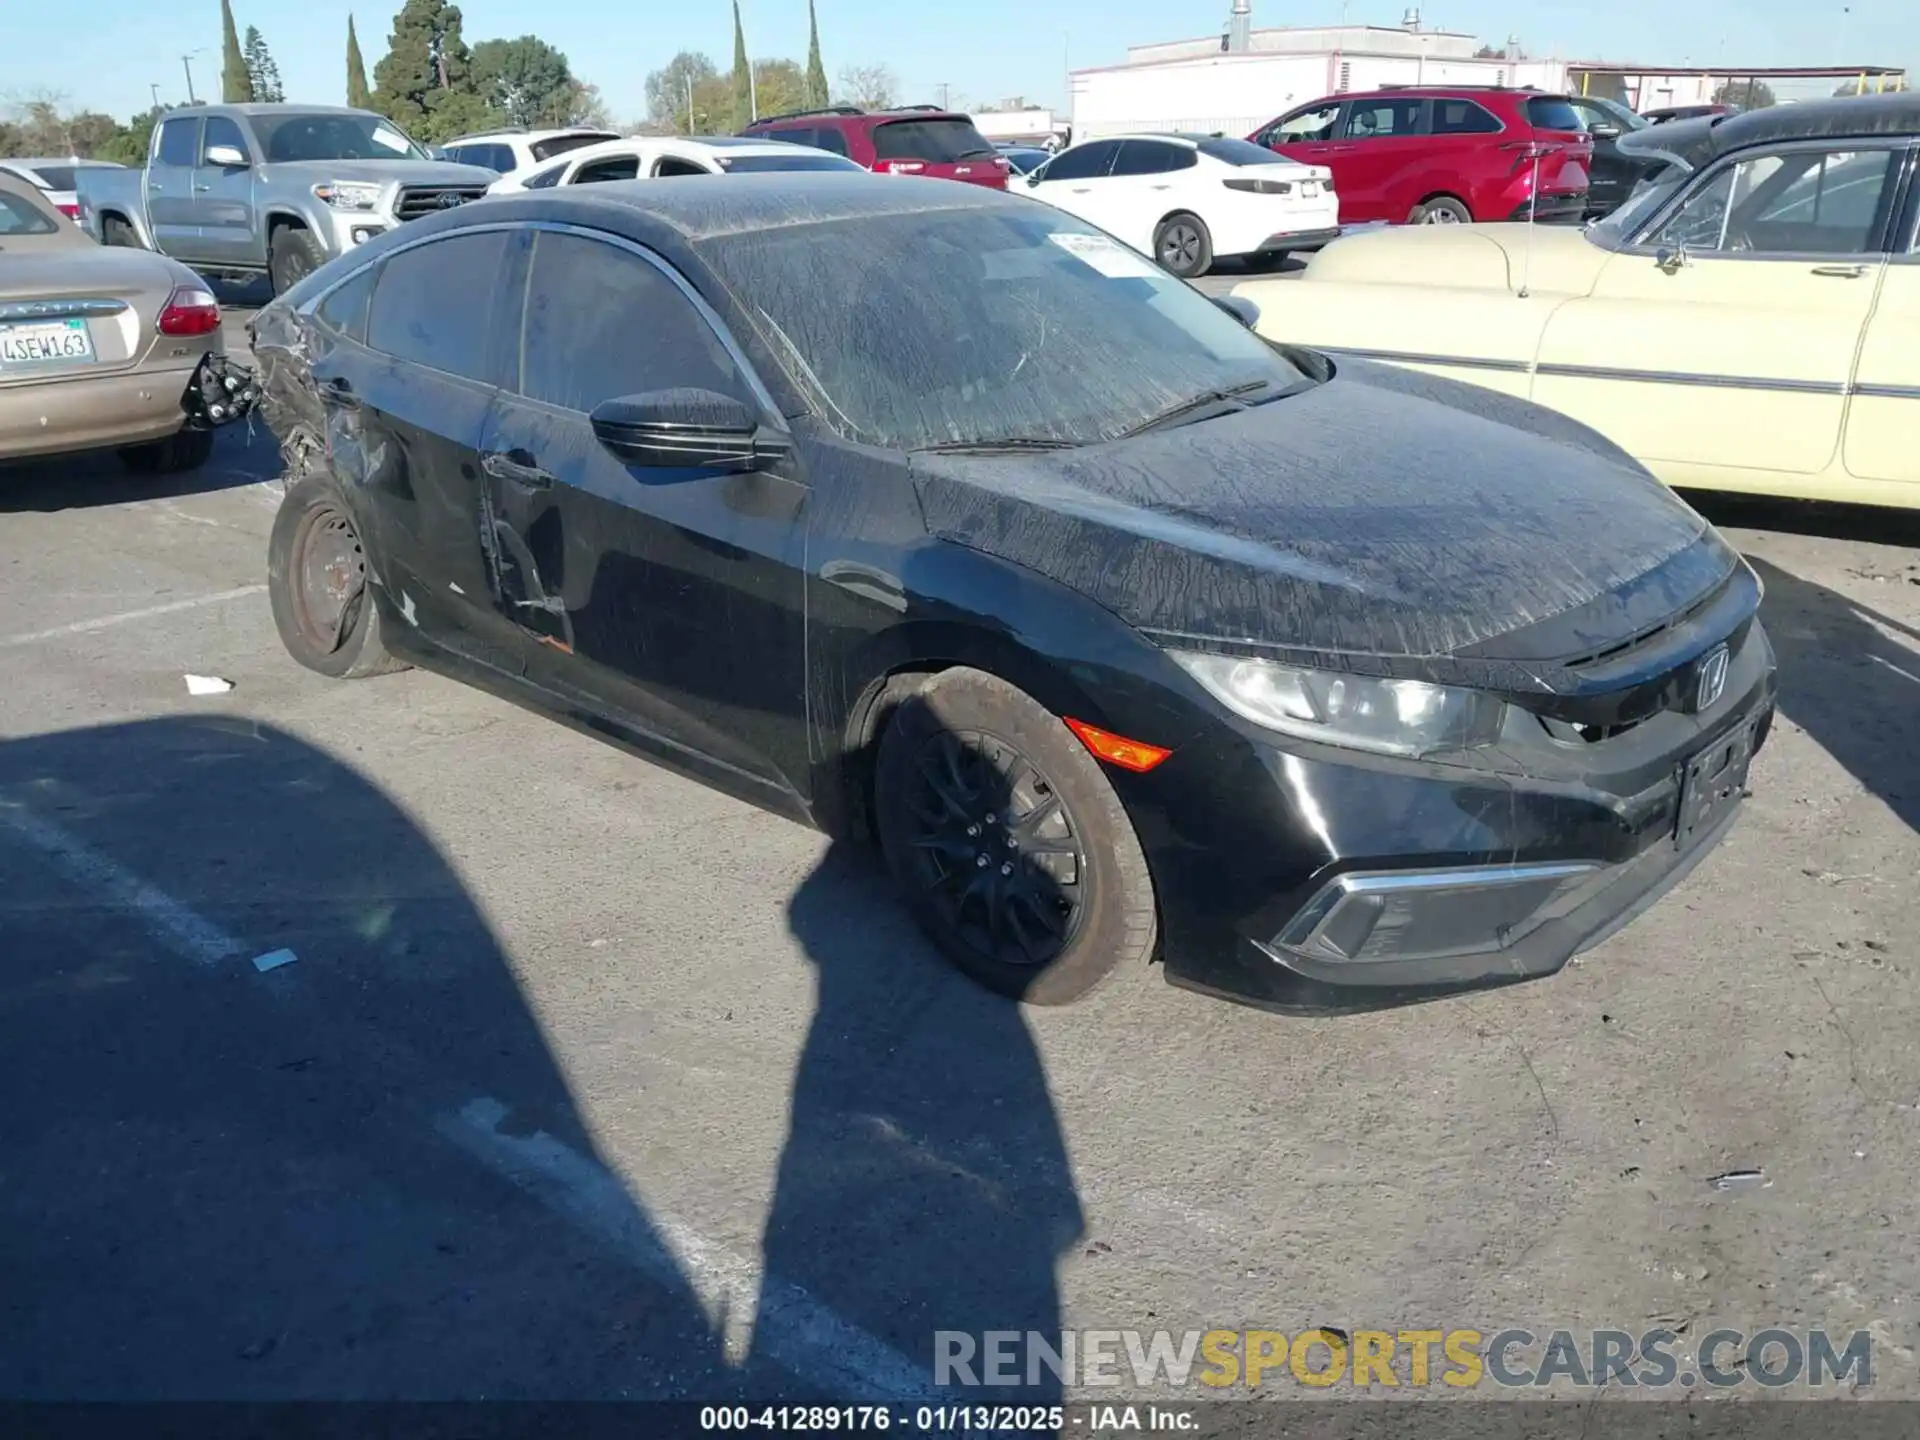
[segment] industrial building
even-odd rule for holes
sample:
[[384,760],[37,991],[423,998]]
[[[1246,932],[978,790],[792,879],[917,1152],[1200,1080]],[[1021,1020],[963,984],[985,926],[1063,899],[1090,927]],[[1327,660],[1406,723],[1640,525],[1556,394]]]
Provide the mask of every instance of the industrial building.
[[1881,66],[1738,69],[1586,62],[1528,56],[1516,37],[1494,45],[1468,34],[1424,28],[1418,10],[1406,10],[1401,26],[1353,25],[1253,29],[1250,0],[1234,0],[1227,27],[1220,35],[1130,47],[1125,64],[1074,71],[1070,78],[1071,127],[1074,140],[1138,130],[1246,135],[1290,108],[1329,95],[1397,85],[1487,85],[1604,95],[1640,110],[1709,102],[1723,86],[1765,85],[1781,102],[1830,95],[1842,84],[1860,83],[1869,90],[1902,86],[1905,72]]

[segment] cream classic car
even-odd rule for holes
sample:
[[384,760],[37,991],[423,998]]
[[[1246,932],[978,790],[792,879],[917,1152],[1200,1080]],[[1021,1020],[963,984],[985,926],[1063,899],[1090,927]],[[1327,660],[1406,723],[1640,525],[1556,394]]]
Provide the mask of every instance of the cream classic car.
[[1316,256],[1301,281],[1254,280],[1234,290],[1260,308],[1259,330],[1270,338],[1422,369],[1541,402],[1601,431],[1671,485],[1920,508],[1920,95],[1904,93],[1813,102],[1655,127],[1623,138],[1621,147],[1668,162],[1615,214],[1584,229],[1509,224],[1399,228],[1341,239]]

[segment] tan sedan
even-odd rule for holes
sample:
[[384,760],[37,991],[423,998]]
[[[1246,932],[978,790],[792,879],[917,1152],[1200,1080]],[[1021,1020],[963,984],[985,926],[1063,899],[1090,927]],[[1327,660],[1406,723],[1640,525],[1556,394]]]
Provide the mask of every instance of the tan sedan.
[[203,358],[224,353],[219,305],[203,280],[175,261],[146,251],[101,247],[56,210],[38,188],[11,174],[0,173],[0,461],[113,447],[135,471],[171,472],[195,469],[211,454],[212,432],[197,403]]

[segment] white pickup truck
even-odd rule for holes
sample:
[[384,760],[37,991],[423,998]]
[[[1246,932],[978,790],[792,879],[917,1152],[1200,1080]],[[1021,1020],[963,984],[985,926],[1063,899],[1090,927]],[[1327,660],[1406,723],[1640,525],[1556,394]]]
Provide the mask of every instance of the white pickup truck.
[[154,249],[209,275],[268,276],[277,295],[327,261],[405,221],[480,198],[497,175],[483,167],[435,161],[390,121],[370,112],[337,107],[241,104],[192,107],[169,111],[155,128],[145,169],[80,170],[75,180],[81,222],[101,243]]

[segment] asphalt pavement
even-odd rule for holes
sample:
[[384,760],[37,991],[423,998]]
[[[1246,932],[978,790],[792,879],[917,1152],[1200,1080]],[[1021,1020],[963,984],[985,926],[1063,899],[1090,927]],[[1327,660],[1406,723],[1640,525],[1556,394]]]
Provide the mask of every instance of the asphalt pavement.
[[[336,684],[297,668],[279,648],[263,592],[264,544],[279,494],[270,435],[229,428],[205,471],[155,482],[91,459],[0,472],[0,1085],[12,1103],[0,1143],[0,1396],[36,1398],[441,1398],[911,1394],[926,1383],[936,1331],[1195,1330],[1677,1329],[1683,1354],[1712,1328],[1870,1331],[1873,1396],[1915,1398],[1916,1253],[1920,820],[1920,526],[1899,518],[1719,502],[1709,509],[1760,569],[1783,676],[1782,714],[1733,837],[1651,914],[1550,981],[1392,1013],[1317,1022],[1271,1017],[1129,977],[1068,1010],[1023,1013],[952,975],[901,916],[870,860],[498,701],[421,672]],[[230,693],[189,696],[187,673],[231,680]],[[1263,1398],[1319,1394],[1280,1374]]]

